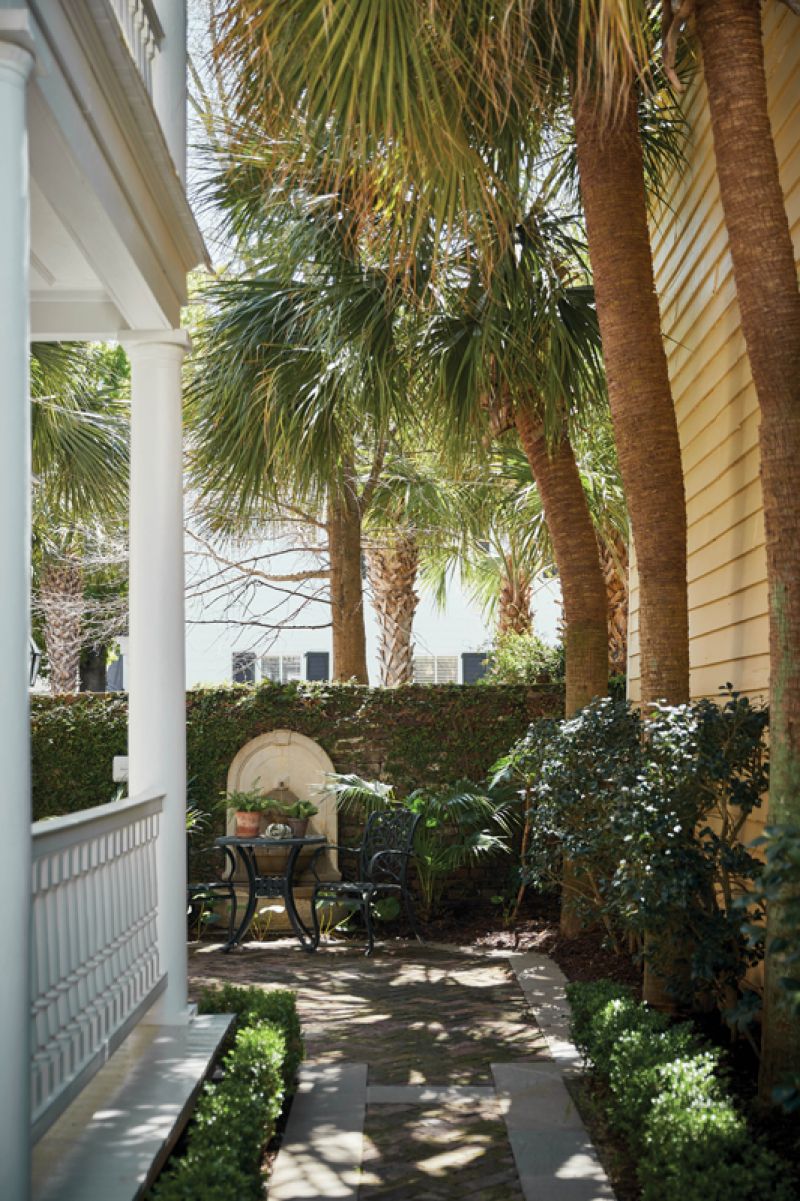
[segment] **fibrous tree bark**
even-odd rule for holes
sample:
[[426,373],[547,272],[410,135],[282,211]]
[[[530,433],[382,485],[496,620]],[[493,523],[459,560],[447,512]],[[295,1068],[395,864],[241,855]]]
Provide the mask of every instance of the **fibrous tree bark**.
[[641,701],[645,707],[658,700],[681,704],[689,699],[688,610],[686,564],[686,508],[679,439],[663,342],[654,280],[636,99],[632,91],[626,103],[611,117],[588,95],[573,104],[580,183],[616,445],[638,562],[640,598]]
[[[565,624],[566,693],[565,708],[568,717],[597,697],[607,693],[609,670],[605,580],[601,569],[597,539],[571,444],[565,433],[553,448],[548,447],[543,427],[538,423],[533,409],[518,404],[515,413],[517,430],[539,492],[552,543],[561,585]],[[580,917],[570,900],[574,878],[572,865],[565,861],[563,868],[565,887],[562,892],[561,931],[568,937],[575,937],[581,930]]]
[[513,555],[504,555],[503,573],[498,600],[498,621],[497,628],[499,636],[510,634],[531,635],[533,626],[531,606],[532,602],[532,580],[529,572],[514,562]]
[[625,674],[627,670],[628,601],[628,561],[627,548],[623,540],[617,536],[612,543],[601,541],[599,546],[601,565],[606,586],[609,666],[611,675]]
[[608,649],[606,615],[606,590],[594,528],[572,448],[566,434],[550,449],[534,408],[520,404],[515,409],[515,423],[539,493],[552,543],[561,585],[565,622],[566,674],[566,715],[572,715],[595,697],[606,694],[608,686]]
[[[718,178],[745,341],[760,409],[761,477],[764,503],[770,620],[770,819],[775,825],[800,823],[800,293],[795,258],[770,121],[761,28],[761,7],[757,0],[696,0],[696,24],[703,55]],[[785,1071],[800,1072],[800,1021],[780,983],[781,959],[767,952],[760,1090],[765,1101]],[[772,903],[768,917],[768,945],[776,937],[796,938],[797,931],[786,926],[781,903]]]
[[368,683],[363,603],[363,589],[361,565],[362,553],[362,522],[361,509],[354,489],[345,484],[341,489],[332,490],[329,498],[326,525],[329,553],[333,664],[332,678],[336,681],[353,681],[364,684]]
[[39,606],[44,622],[44,638],[49,670],[50,691],[54,694],[64,694],[77,692],[82,641],[82,629],[84,605],[83,576],[80,560],[73,555],[65,554],[58,559],[43,566],[40,585]]
[[372,592],[372,603],[378,621],[379,639],[380,684],[386,688],[413,682],[413,621],[419,598],[415,589],[420,554],[413,533],[401,533],[368,548],[366,557],[368,577]]

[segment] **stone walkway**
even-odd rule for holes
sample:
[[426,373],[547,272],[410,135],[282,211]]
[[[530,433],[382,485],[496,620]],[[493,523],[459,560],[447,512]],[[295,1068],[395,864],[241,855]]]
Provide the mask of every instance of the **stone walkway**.
[[611,1201],[614,1196],[563,1083],[562,1074],[576,1069],[577,1057],[567,1037],[561,972],[544,956],[487,956],[446,948],[393,943],[366,960],[359,947],[334,943],[309,957],[289,942],[247,945],[230,955],[202,947],[189,959],[193,989],[214,981],[295,989],[306,1042],[306,1063],[269,1190],[270,1201],[309,1201],[321,1197],[373,1201]]

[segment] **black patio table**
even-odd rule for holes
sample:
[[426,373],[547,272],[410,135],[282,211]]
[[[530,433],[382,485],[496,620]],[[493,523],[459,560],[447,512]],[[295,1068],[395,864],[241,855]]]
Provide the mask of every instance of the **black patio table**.
[[[226,953],[233,950],[242,940],[255,914],[258,900],[264,898],[283,899],[290,922],[303,950],[310,953],[316,950],[319,942],[319,936],[303,922],[298,911],[294,894],[294,875],[299,855],[304,848],[319,848],[325,846],[327,839],[322,835],[311,835],[306,837],[289,837],[285,838],[224,836],[216,839],[215,846],[231,848],[236,852],[246,872],[248,885],[248,899],[244,915],[237,928],[223,948]],[[260,876],[256,856],[257,850],[274,850],[288,849],[289,853],[284,872]]]

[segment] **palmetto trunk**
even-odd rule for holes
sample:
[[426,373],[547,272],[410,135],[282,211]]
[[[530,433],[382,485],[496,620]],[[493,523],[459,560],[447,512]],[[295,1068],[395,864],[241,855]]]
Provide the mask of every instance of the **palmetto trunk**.
[[[552,543],[561,586],[565,622],[566,684],[565,708],[567,717],[575,713],[595,697],[607,693],[609,668],[606,614],[606,590],[594,528],[571,444],[565,435],[550,452],[543,429],[532,409],[519,405],[515,414],[516,426],[538,490]],[[560,931],[569,938],[580,933],[581,922],[574,906],[569,902],[575,877],[571,863],[564,861]]]
[[611,123],[589,98],[574,104],[577,153],[589,248],[618,457],[630,515],[640,579],[640,631],[642,704],[662,699],[672,703],[684,703],[689,697],[689,673],[685,498],[678,433],[660,326],[660,316],[654,281],[636,103],[632,92],[623,112]]
[[362,526],[360,509],[354,490],[346,486],[339,492],[333,492],[329,501],[326,526],[328,539],[330,571],[330,597],[332,620],[333,669],[332,678],[336,681],[353,680],[358,683],[368,684],[361,567],[362,545]]
[[609,669],[612,674],[625,674],[627,670],[628,594],[628,581],[627,577],[628,561],[627,548],[622,539],[617,537],[612,547],[604,543],[600,544],[600,559],[606,587],[609,660]]
[[528,635],[532,634],[532,582],[529,572],[515,564],[512,556],[506,555],[498,602],[498,633],[501,637],[507,634]]
[[82,568],[79,559],[68,555],[57,561],[43,566],[40,588],[39,605],[44,621],[44,638],[48,661],[50,689],[54,695],[77,692],[82,641],[82,624],[84,605]]
[[[696,16],[708,92],[718,177],[745,340],[760,408],[761,476],[764,500],[770,619],[770,662],[771,750],[770,817],[774,824],[800,823],[800,295],[794,254],[768,112],[759,3],[754,0],[697,0]],[[794,1014],[778,979],[785,972],[778,957],[767,955],[760,1090],[766,1101],[783,1072],[800,1070],[800,1019]],[[780,903],[771,905],[767,936],[796,938],[797,930],[787,929]]]
[[412,635],[413,621],[418,602],[415,586],[419,560],[418,548],[413,534],[402,534],[378,546],[374,546],[367,551],[368,576],[372,591],[372,600],[379,628],[380,685],[388,687],[411,683],[413,679],[413,652]]
[[574,714],[594,697],[606,694],[608,685],[608,650],[606,616],[606,587],[600,564],[597,540],[571,444],[565,436],[549,453],[543,429],[532,408],[518,404],[515,415],[517,430],[539,492],[552,543],[562,591],[566,633],[566,714]]

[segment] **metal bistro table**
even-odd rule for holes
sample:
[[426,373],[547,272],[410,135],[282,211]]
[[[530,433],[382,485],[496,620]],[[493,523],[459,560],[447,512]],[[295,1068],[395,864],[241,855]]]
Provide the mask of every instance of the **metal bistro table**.
[[[310,953],[317,949],[319,939],[315,932],[305,924],[299,914],[294,895],[294,875],[299,855],[304,848],[324,846],[327,840],[322,834],[298,838],[272,838],[266,837],[244,838],[233,836],[226,836],[216,839],[215,846],[234,849],[246,871],[248,887],[248,899],[244,915],[237,928],[223,948],[227,952],[239,945],[255,915],[258,900],[265,898],[283,899],[291,925],[303,950]],[[259,875],[256,854],[257,850],[274,850],[289,849],[289,855],[283,874]]]

